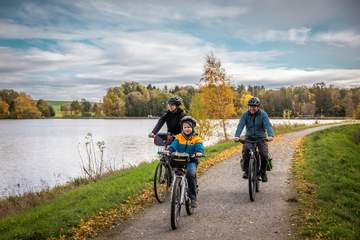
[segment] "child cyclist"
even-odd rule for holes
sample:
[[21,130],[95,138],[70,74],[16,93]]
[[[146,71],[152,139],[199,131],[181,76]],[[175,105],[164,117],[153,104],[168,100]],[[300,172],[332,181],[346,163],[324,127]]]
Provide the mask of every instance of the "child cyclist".
[[196,127],[196,120],[189,116],[186,116],[181,119],[180,123],[181,127],[181,133],[176,135],[175,139],[169,147],[168,149],[170,152],[174,152],[187,153],[191,156],[190,161],[187,165],[187,172],[186,176],[188,183],[188,195],[191,200],[191,206],[196,209],[197,205],[197,193],[196,188],[197,184],[196,177],[196,171],[198,163],[199,162],[198,157],[204,155],[204,147],[201,139],[196,133],[194,128]]

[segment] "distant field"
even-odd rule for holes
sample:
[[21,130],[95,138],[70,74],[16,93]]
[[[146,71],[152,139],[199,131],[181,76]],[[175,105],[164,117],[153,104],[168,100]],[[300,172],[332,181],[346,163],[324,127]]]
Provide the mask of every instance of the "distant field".
[[60,110],[61,105],[65,104],[66,103],[70,104],[72,102],[70,101],[53,101],[47,100],[49,105],[51,105],[52,106],[54,110],[56,115],[54,116],[59,117],[61,117],[62,116]]
[[[68,103],[66,104],[71,104],[72,101],[57,101],[47,100],[48,104],[52,106],[55,112],[55,117],[62,117],[62,116],[60,109],[61,105],[65,104]],[[91,102],[92,106],[95,102]]]

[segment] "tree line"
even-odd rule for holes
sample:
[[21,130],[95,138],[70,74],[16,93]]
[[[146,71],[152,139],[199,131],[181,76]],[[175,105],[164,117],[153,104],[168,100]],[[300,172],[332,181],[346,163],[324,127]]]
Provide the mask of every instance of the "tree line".
[[[283,87],[279,89],[268,89],[263,86],[253,85],[246,86],[242,84],[232,86],[230,78],[226,73],[219,60],[212,54],[207,56],[202,75],[197,88],[190,86],[177,86],[170,88],[166,86],[162,88],[135,82],[125,82],[117,86],[109,88],[99,103],[92,103],[85,99],[76,100],[62,104],[60,108],[61,117],[138,117],[159,116],[166,108],[167,99],[175,94],[183,99],[183,107],[186,111],[194,112],[196,108],[197,114],[211,118],[222,119],[238,117],[247,109],[247,100],[255,95],[261,99],[263,109],[272,117],[351,117],[360,118],[360,87],[354,88],[340,88],[320,82],[309,86],[297,86]],[[56,116],[53,107],[44,100],[34,100],[25,93],[6,89],[0,91],[0,118],[30,118],[51,117]]]
[[42,99],[35,101],[28,95],[24,92],[19,92],[9,89],[0,90],[0,118],[10,118],[23,119],[32,118],[51,117],[55,117],[55,112],[52,106],[49,105],[48,102]]

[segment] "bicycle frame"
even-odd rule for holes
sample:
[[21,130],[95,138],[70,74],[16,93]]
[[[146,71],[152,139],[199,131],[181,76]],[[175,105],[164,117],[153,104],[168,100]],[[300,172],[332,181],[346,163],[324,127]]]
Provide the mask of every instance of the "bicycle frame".
[[[255,193],[259,191],[260,182],[259,184],[259,178],[261,166],[261,158],[257,144],[261,141],[267,141],[267,139],[263,139],[255,141],[240,139],[239,138],[239,142],[244,143],[242,144],[249,143],[253,146],[249,149],[250,155],[248,166],[248,173],[249,193],[250,199],[251,201],[255,201],[255,195],[257,194]],[[253,167],[254,165],[255,169]]]
[[[175,171],[173,175],[173,179],[171,187],[171,193],[173,190],[173,188],[175,184],[176,180],[176,179],[180,178],[181,180],[181,193],[180,204],[183,205],[187,199],[187,195],[186,190],[187,186],[186,173],[182,174],[177,174],[175,169]],[[172,200],[173,195],[171,195],[170,203]]]

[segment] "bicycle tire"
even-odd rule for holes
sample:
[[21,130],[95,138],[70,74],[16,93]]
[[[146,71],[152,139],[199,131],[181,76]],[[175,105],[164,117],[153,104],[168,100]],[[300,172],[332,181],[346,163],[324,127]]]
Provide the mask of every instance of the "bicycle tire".
[[255,188],[256,180],[255,180],[257,177],[255,165],[254,157],[250,157],[249,161],[248,172],[248,178],[249,196],[251,201],[255,201],[255,196],[256,192]]
[[154,189],[155,197],[159,203],[163,203],[167,198],[169,194],[170,182],[170,176],[171,172],[169,171],[168,166],[161,162],[157,165],[157,166],[155,170],[154,179]]
[[259,174],[260,172],[260,156],[259,156],[255,159],[257,160],[256,163],[256,167],[255,167],[257,175],[256,176],[256,181],[255,188],[256,192],[259,192],[260,188]]
[[177,177],[174,184],[172,191],[171,204],[171,227],[174,231],[177,228],[179,223],[181,211],[181,178],[179,177]]

